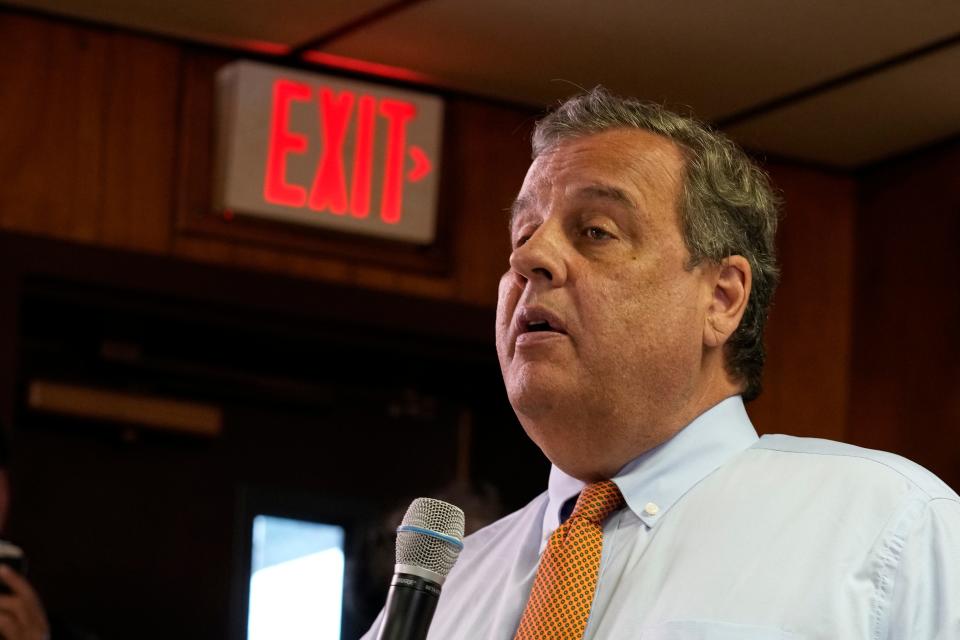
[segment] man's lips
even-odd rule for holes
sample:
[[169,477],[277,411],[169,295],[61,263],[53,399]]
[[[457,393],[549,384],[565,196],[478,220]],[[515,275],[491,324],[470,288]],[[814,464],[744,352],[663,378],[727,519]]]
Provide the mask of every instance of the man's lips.
[[526,334],[546,333],[559,334],[567,334],[566,328],[562,320],[554,313],[542,307],[521,307],[515,315],[515,332],[517,338]]

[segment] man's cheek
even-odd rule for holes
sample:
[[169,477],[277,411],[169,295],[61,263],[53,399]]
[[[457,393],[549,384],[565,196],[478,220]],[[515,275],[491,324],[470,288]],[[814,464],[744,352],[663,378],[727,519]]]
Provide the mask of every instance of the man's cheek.
[[509,272],[501,277],[498,290],[497,315],[497,327],[499,331],[501,323],[508,323],[512,317],[518,301],[521,291],[513,281],[512,275]]
[[501,295],[498,301],[495,328],[495,342],[498,355],[502,366],[505,362],[505,358],[509,355],[509,331],[512,320],[513,310],[516,304],[512,304]]
[[502,300],[507,292],[508,292],[512,289],[517,289],[516,282],[516,277],[512,271],[508,269],[507,271],[503,273],[499,280],[498,293],[498,298]]

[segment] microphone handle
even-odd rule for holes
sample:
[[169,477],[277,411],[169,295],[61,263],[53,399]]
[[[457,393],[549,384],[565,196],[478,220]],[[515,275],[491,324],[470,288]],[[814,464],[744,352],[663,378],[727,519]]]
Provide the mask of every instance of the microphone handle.
[[440,588],[436,583],[411,574],[397,573],[393,577],[386,602],[384,616],[377,640],[425,640],[439,598]]

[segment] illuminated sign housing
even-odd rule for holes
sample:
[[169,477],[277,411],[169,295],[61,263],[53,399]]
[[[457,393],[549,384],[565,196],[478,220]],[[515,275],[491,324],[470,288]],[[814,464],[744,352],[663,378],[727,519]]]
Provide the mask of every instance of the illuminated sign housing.
[[439,97],[328,76],[243,61],[226,66],[217,74],[219,123],[214,208],[220,211],[428,245],[435,236],[443,106]]

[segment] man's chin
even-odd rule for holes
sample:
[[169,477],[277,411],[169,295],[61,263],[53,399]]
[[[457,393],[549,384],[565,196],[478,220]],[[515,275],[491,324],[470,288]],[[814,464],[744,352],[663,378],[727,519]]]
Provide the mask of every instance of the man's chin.
[[516,385],[512,388],[508,388],[508,397],[513,408],[521,422],[542,420],[556,415],[557,410],[561,410],[563,395],[556,387],[542,384],[533,384],[528,380],[525,384]]
[[537,406],[552,407],[562,403],[577,393],[575,381],[576,377],[569,364],[546,359],[530,359],[515,357],[503,373],[507,391],[514,408],[519,411],[519,407],[523,407],[524,412],[538,412]]

